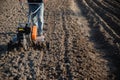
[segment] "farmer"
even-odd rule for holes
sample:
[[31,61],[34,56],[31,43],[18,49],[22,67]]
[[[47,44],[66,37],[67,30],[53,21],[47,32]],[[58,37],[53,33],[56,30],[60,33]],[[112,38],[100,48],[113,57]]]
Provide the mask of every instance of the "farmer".
[[[44,20],[44,3],[46,3],[46,0],[27,0],[28,2],[29,3],[36,3],[34,4],[29,4],[29,14],[32,12],[35,12],[39,7],[39,10],[33,15],[32,16],[32,21],[38,28],[37,27],[38,34],[37,32],[38,35],[36,39],[36,40],[41,41],[41,40],[44,41],[44,37],[45,38],[43,34],[43,30]],[[20,2],[21,4],[23,0],[19,0]],[[36,4],[37,3],[39,4]]]

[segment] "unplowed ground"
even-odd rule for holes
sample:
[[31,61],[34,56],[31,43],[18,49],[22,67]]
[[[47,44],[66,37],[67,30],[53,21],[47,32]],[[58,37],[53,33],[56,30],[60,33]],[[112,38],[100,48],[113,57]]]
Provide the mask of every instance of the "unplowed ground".
[[31,49],[27,51],[22,50],[20,51],[15,51],[17,50],[11,51],[8,55],[7,50],[7,44],[11,38],[15,35],[16,31],[16,27],[18,23],[19,19],[23,22],[25,22],[27,18],[21,10],[19,4],[17,0],[0,0],[0,80],[119,80],[120,78],[120,49],[119,51],[120,45],[119,47],[120,39],[120,15],[120,8],[120,4],[119,0],[110,1],[108,0],[49,0],[45,6],[45,21],[44,30],[46,34],[46,40],[50,43],[50,47],[49,50],[37,50]]

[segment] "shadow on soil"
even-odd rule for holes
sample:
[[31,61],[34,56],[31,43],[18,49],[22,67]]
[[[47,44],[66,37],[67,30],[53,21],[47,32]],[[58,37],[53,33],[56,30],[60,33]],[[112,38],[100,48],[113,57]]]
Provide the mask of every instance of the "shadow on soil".
[[3,45],[5,44],[1,45],[0,46],[0,57],[1,59],[2,55],[7,53],[7,45]]
[[[0,44],[0,56],[1,58],[2,54],[6,54],[8,52],[7,49],[7,45],[8,47],[7,43],[9,43],[3,40],[2,41]],[[6,33],[0,33],[0,37],[1,36],[5,38],[8,38],[8,36],[12,36],[16,34],[13,32],[8,32]],[[8,41],[9,41],[9,40],[8,39]]]
[[[76,0],[78,4],[78,5],[81,9],[83,16],[85,16],[87,19],[89,23],[89,25],[91,29],[90,34],[91,34],[90,41],[91,41],[95,44],[95,48],[98,50],[103,52],[104,53],[106,54],[101,54],[104,56],[101,56],[109,62],[108,65],[109,68],[112,73],[108,73],[108,75],[109,79],[114,80],[120,80],[120,76],[119,78],[120,74],[120,48],[119,50],[118,46],[110,44],[103,33],[102,33],[100,29],[102,26],[99,26],[99,22],[96,24],[97,21],[94,21],[94,18],[99,19],[93,14],[95,13],[90,13],[90,10],[88,10],[88,7],[81,1]],[[116,68],[113,72],[112,68],[113,70],[112,66],[116,67]]]

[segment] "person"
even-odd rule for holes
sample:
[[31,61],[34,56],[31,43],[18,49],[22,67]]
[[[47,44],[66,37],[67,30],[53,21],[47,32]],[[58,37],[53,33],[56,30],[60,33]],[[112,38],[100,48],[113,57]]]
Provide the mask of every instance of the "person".
[[[47,0],[26,0],[28,1],[29,11],[29,15],[31,12],[35,12],[39,7],[39,9],[36,13],[31,16],[33,24],[34,23],[37,27],[37,32],[38,30],[37,35],[36,41],[37,40],[38,41],[42,41],[40,40],[44,41],[44,37],[45,38],[43,34],[44,18],[44,4],[45,4]],[[20,2],[21,4],[23,0],[19,0]],[[29,3],[30,3],[30,4],[29,5]],[[32,5],[32,3],[33,3],[33,4]]]

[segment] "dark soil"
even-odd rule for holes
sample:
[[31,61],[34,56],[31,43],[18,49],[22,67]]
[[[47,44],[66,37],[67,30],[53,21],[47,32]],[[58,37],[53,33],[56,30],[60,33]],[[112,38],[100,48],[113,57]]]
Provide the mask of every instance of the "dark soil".
[[19,18],[22,22],[26,22],[27,18],[21,9],[18,1],[16,0],[1,0],[0,3],[0,80],[120,80],[120,44],[120,8],[120,4],[119,0],[110,1],[108,0],[49,0],[45,6],[45,23],[44,27],[46,36],[46,40],[50,43],[49,50],[36,50],[31,48],[31,49],[27,51],[21,50],[14,50],[9,53],[7,53],[7,44],[12,37],[16,34],[16,26],[18,26]]

